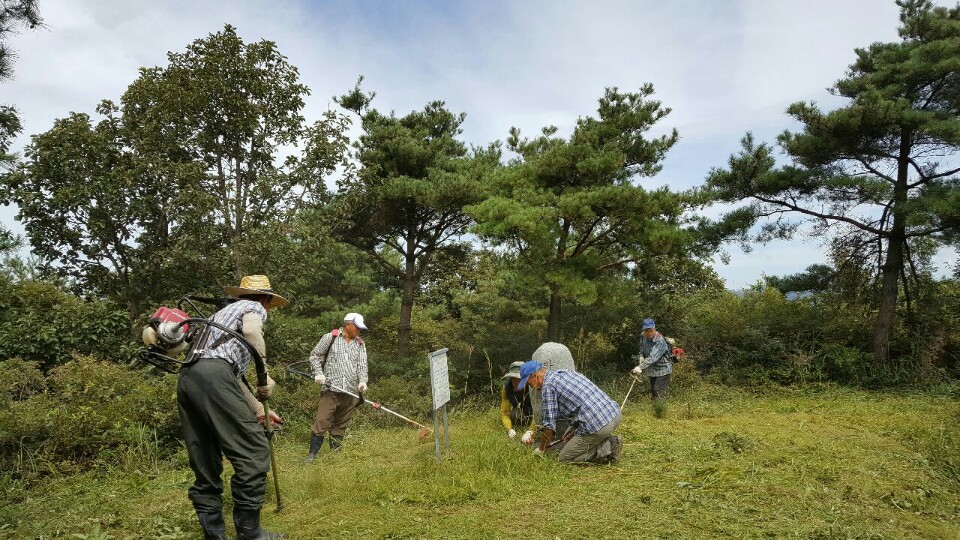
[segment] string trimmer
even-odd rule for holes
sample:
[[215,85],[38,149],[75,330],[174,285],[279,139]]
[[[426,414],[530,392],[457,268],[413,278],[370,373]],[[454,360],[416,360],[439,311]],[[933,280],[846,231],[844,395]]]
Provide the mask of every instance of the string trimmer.
[[[382,405],[381,403],[368,401],[362,396],[346,390],[330,383],[325,384],[334,391],[340,392],[358,399],[358,404],[366,403],[372,406],[375,410],[385,412],[392,415],[420,428],[418,432],[418,439],[422,440],[432,433],[432,429],[427,426],[415,421],[392,410]],[[310,368],[309,361],[302,361],[291,364],[286,368],[288,372],[295,374],[313,381],[314,377],[312,373],[304,370]]]

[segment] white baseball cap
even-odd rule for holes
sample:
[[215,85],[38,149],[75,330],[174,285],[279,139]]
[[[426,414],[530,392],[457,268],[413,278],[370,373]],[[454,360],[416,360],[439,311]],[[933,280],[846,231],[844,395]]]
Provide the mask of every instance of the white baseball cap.
[[367,330],[367,327],[365,326],[363,316],[357,313],[348,313],[344,318],[344,322],[351,322],[355,324],[359,329],[363,330]]

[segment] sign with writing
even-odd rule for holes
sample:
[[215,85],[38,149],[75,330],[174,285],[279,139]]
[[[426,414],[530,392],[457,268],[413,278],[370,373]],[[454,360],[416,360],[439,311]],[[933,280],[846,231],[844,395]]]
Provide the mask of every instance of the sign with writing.
[[433,402],[433,410],[438,409],[450,401],[450,390],[447,357],[447,353],[448,349],[445,348],[429,353],[431,379]]

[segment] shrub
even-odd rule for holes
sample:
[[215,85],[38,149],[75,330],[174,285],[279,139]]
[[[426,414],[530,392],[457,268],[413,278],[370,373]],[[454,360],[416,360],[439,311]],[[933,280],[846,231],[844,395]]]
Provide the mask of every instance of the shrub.
[[[180,431],[175,398],[175,378],[171,376],[158,377],[143,371],[87,357],[78,357],[51,371],[46,380],[46,392],[32,394],[27,399],[11,402],[10,413],[0,416],[0,459],[5,469],[25,475],[32,471],[25,469],[22,456],[29,455],[34,463],[46,462],[52,466],[69,467],[71,462],[82,462],[107,456],[112,452],[143,446],[145,438],[152,439],[158,447],[173,448]],[[34,467],[32,472],[38,472],[42,467]]]

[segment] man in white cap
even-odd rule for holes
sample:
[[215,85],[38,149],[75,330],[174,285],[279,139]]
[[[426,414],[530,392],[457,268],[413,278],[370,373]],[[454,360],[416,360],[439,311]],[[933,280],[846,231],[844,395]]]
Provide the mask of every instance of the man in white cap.
[[322,446],[325,435],[330,434],[329,446],[333,451],[341,448],[346,429],[358,405],[357,399],[343,392],[355,392],[361,396],[367,391],[368,375],[367,354],[363,340],[359,336],[360,332],[366,330],[363,317],[357,313],[349,313],[344,317],[343,326],[324,335],[311,353],[310,360],[316,383],[323,386],[314,423],[311,428],[311,435],[309,451],[304,463],[312,462]]
[[[285,536],[260,528],[260,514],[266,488],[266,476],[270,466],[269,443],[256,414],[263,414],[262,404],[257,403],[242,378],[253,359],[251,351],[239,340],[212,325],[205,342],[198,344],[200,359],[181,369],[177,387],[177,401],[190,466],[195,475],[195,483],[188,489],[188,495],[196,510],[205,538],[227,538],[222,510],[223,473],[223,455],[232,463],[234,472],[231,481],[234,522],[238,539],[277,539]],[[262,327],[267,317],[268,310],[288,304],[287,300],[274,292],[267,277],[261,274],[242,277],[239,287],[226,287],[224,292],[238,299],[216,312],[210,320],[240,333],[266,361]],[[257,387],[257,394],[264,399],[270,397],[273,381],[268,376],[266,385]]]

